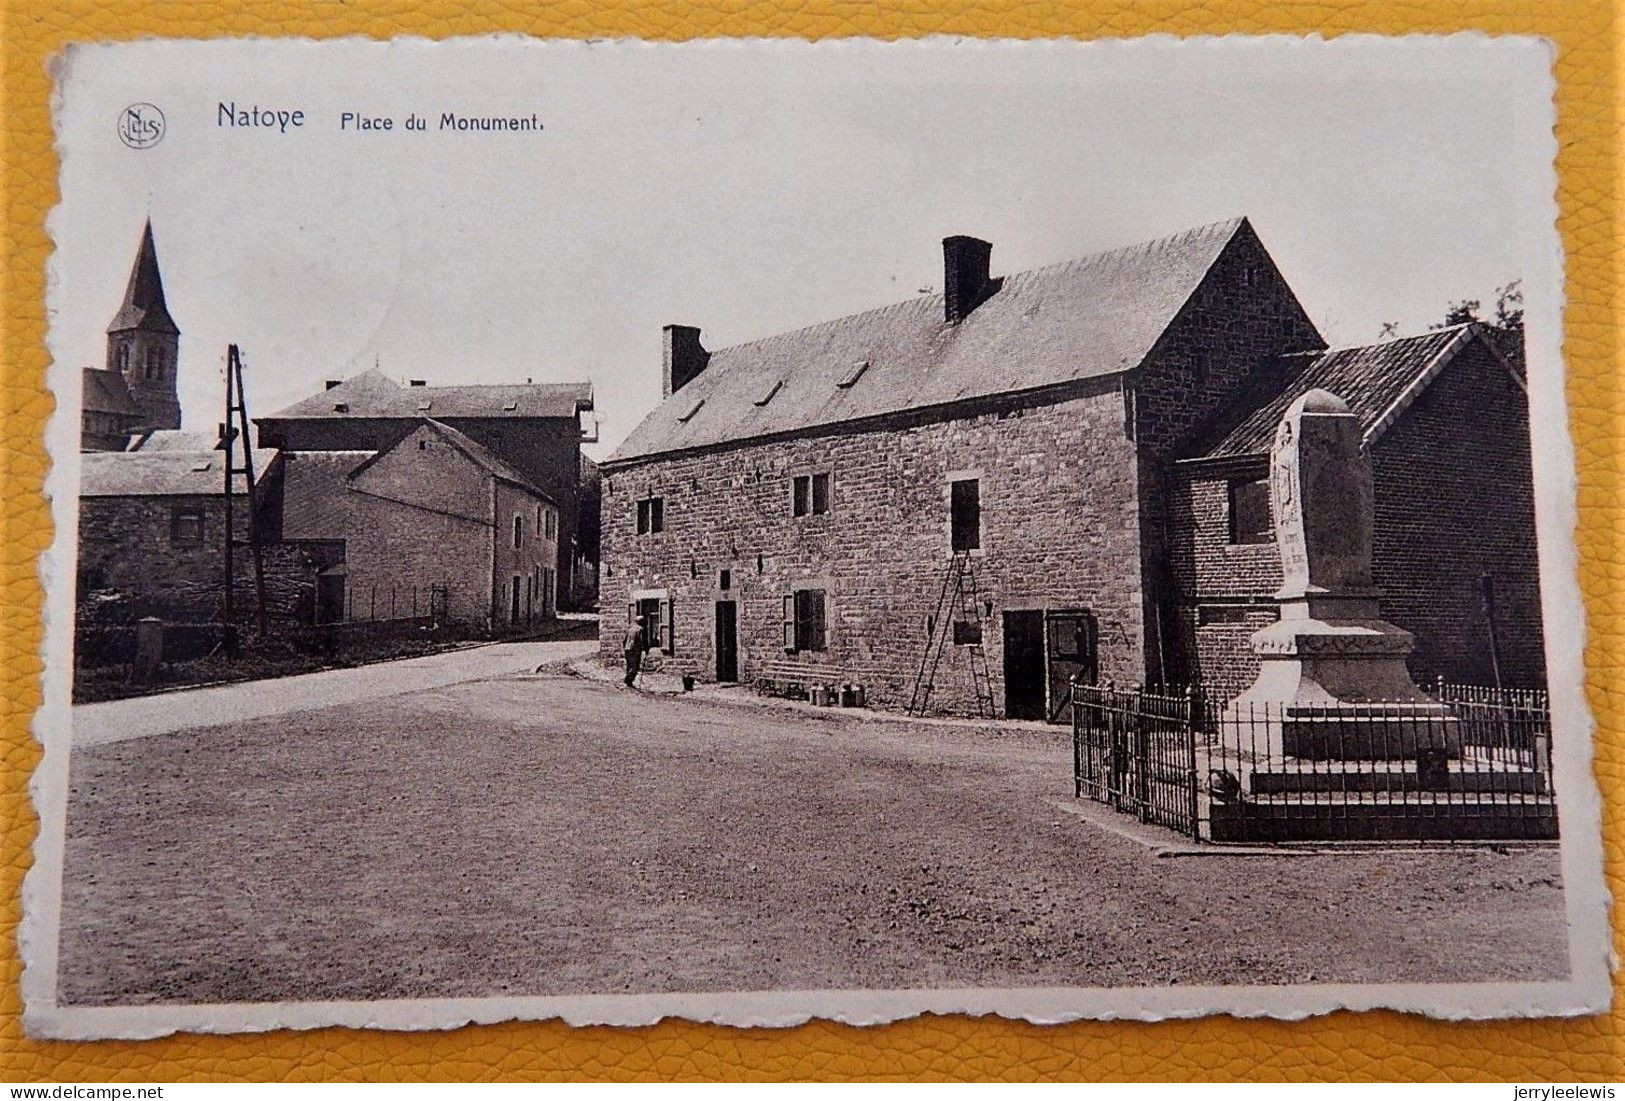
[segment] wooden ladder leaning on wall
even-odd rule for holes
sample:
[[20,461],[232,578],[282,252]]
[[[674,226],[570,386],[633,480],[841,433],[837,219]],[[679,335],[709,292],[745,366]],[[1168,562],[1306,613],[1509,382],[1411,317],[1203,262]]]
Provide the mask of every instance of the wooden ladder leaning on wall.
[[995,714],[990,671],[982,639],[986,618],[971,554],[966,551],[955,551],[947,564],[935,611],[928,620],[928,631],[908,709],[910,715],[921,715],[926,712],[944,652],[957,622],[974,623],[976,627],[974,639],[962,644],[966,650],[979,717],[993,718]]

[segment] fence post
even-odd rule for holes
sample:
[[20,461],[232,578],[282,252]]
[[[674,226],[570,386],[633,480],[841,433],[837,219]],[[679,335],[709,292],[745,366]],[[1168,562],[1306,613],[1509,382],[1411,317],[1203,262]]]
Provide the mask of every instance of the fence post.
[[156,679],[161,667],[164,637],[164,622],[157,617],[147,616],[137,622],[135,634],[135,649],[133,667],[134,679],[140,682],[149,682]]
[[1187,685],[1185,693],[1186,719],[1186,734],[1188,761],[1188,809],[1191,837],[1200,842],[1198,771],[1197,773],[1196,741],[1200,718],[1200,709],[1203,704],[1203,697],[1194,685]]
[[1069,694],[1072,713],[1074,761],[1074,798],[1080,798],[1082,793],[1082,783],[1083,761],[1081,711],[1079,704],[1077,680],[1075,676],[1069,684]]

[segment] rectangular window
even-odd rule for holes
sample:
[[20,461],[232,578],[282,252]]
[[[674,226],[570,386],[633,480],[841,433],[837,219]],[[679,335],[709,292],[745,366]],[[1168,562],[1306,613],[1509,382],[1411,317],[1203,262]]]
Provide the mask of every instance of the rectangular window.
[[982,624],[976,621],[956,620],[953,624],[953,641],[956,646],[965,645],[981,645],[983,640]]
[[978,479],[963,479],[953,481],[950,486],[951,540],[952,550],[957,553],[980,548],[980,503]]
[[523,517],[517,514],[513,517],[512,528],[512,544],[514,548],[520,548],[523,544]]
[[1265,479],[1231,481],[1228,486],[1229,508],[1229,543],[1234,544],[1256,544],[1272,542],[1274,538],[1270,506],[1269,481]]
[[830,507],[830,476],[827,472],[809,475],[795,476],[792,480],[792,512],[795,517],[828,514]]
[[663,529],[663,499],[659,497],[650,497],[637,501],[637,532],[641,535],[660,533]]
[[172,544],[183,545],[195,545],[204,542],[204,511],[196,508],[174,508],[171,515],[170,540]]
[[800,589],[784,596],[783,644],[787,652],[818,652],[826,649],[826,615],[825,592],[820,589]]

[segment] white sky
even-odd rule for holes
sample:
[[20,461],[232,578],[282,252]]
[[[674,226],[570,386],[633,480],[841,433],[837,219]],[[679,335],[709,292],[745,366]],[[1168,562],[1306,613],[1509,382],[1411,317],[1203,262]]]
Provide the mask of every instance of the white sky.
[[[593,381],[608,452],[659,398],[661,324],[695,323],[715,348],[941,289],[940,237],[965,232],[992,240],[995,272],[1014,272],[1245,213],[1332,344],[1373,341],[1385,320],[1418,332],[1463,296],[1493,300],[1494,287],[1541,267],[1517,198],[1530,192],[1506,151],[1549,134],[1550,104],[1533,96],[1546,55],[1531,43],[1473,39],[1072,44],[545,44],[510,38],[442,43],[140,43],[75,51],[61,87],[62,203],[53,215],[52,353],[63,364],[101,365],[104,328],[118,305],[144,220],[150,213],[180,345],[186,427],[207,430],[222,417],[221,361],[228,341],[244,348],[251,414],[262,415],[378,361],[387,373],[437,382]],[[302,131],[232,131],[214,125],[219,101],[306,111]],[[541,115],[542,134],[438,134],[439,111]],[[169,125],[159,145],[131,151],[116,136],[118,114],[135,100],[160,105]],[[340,133],[337,115],[347,110],[396,116],[392,134]],[[431,117],[428,133],[406,133],[399,122],[412,110]]]

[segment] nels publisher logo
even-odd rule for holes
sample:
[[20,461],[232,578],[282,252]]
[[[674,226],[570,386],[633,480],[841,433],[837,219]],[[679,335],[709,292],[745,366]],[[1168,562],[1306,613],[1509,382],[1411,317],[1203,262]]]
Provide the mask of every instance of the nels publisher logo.
[[135,103],[125,108],[120,114],[117,128],[120,139],[128,146],[135,149],[145,149],[159,142],[164,135],[166,127],[164,115],[158,107],[149,103]]

